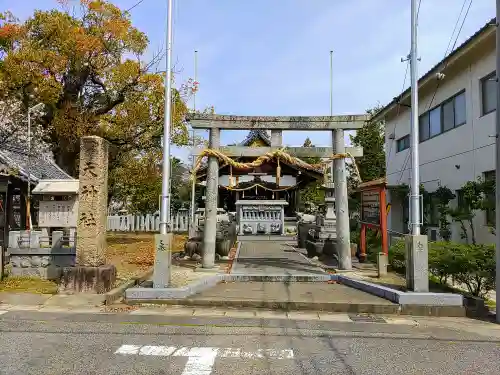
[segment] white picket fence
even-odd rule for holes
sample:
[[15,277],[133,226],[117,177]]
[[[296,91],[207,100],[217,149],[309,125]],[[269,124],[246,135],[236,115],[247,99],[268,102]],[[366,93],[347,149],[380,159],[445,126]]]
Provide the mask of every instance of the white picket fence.
[[[107,231],[132,232],[158,232],[160,225],[160,219],[159,215],[151,215],[113,215],[107,217]],[[189,212],[179,212],[172,215],[172,228],[174,232],[187,232],[189,228],[190,217]]]

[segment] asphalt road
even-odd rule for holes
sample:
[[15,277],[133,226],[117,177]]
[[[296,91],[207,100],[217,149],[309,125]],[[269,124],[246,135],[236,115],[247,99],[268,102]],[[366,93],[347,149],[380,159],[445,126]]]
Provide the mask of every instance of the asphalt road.
[[194,318],[116,314],[81,314],[11,311],[0,316],[0,375],[112,374],[231,375],[367,374],[371,375],[396,374],[477,374],[500,374],[500,340],[485,333],[431,326],[418,326],[376,323],[353,323],[215,318]]

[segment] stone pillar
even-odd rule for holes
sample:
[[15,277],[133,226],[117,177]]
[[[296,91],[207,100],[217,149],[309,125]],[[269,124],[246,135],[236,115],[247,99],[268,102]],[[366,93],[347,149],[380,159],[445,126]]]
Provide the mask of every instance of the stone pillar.
[[282,130],[271,130],[271,146],[275,147],[279,147],[282,146]]
[[[340,158],[333,161],[334,169],[335,195],[337,238],[337,251],[339,259],[339,268],[342,270],[352,270],[352,265],[350,253],[350,237],[349,218],[348,205],[347,182],[347,178],[345,162],[345,158]],[[334,154],[345,154],[344,129],[337,129],[332,131],[333,145]]]
[[79,183],[79,201],[76,252],[76,266],[63,268],[62,288],[74,291],[103,293],[108,291],[112,288],[116,278],[116,268],[111,265],[105,265],[108,185],[108,143],[102,138],[94,136],[81,137],[80,152]]
[[[206,189],[205,212],[205,219],[202,256],[202,268],[213,268],[215,265],[215,250],[216,240],[217,218],[218,188],[219,162],[216,157],[208,157],[208,163]],[[220,139],[220,129],[216,128],[210,129],[209,144],[210,149],[219,147]]]

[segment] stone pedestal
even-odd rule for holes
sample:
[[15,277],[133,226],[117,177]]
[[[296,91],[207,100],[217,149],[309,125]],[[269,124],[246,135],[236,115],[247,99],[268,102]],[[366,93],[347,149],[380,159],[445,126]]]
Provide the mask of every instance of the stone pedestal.
[[317,218],[315,227],[310,230],[308,238],[306,242],[306,247],[309,257],[324,255],[331,256],[337,256],[337,251],[336,247],[337,239],[337,231],[335,209],[334,184],[330,182],[323,185],[325,192],[325,216],[318,215]]
[[166,288],[169,286],[171,279],[171,261],[172,253],[173,237],[173,233],[169,233],[165,234],[155,234],[155,258],[153,280],[153,288]]
[[387,275],[388,257],[383,253],[378,253],[377,256],[377,265],[378,277],[383,277]]
[[429,292],[428,259],[428,237],[425,235],[407,235],[405,238],[406,262],[406,274],[407,288],[415,292]]
[[97,267],[87,266],[63,267],[62,276],[59,285],[59,293],[73,293],[77,292],[86,293],[95,293],[100,294],[105,293],[112,289],[116,280],[116,267],[113,265],[103,265]]

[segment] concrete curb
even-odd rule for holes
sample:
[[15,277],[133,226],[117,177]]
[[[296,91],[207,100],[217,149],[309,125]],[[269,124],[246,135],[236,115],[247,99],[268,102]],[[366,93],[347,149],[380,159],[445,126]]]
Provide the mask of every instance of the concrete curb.
[[213,275],[202,279],[183,287],[177,288],[130,288],[125,291],[125,299],[127,303],[140,303],[146,300],[163,300],[182,299],[205,290],[214,286],[221,281],[220,277],[225,275]]
[[392,315],[399,314],[400,309],[398,304],[349,303],[327,302],[329,303],[280,301],[244,300],[227,299],[207,300],[202,300],[186,298],[184,299],[142,300],[141,303],[149,304],[180,305],[184,307],[225,308],[248,309],[266,309],[276,311],[284,311],[288,312],[299,311],[309,311],[339,313],[365,314]]
[[236,282],[260,281],[275,282],[327,282],[331,280],[331,275],[264,275],[258,274],[254,275],[222,274],[217,274],[197,281],[184,287],[176,288],[129,288],[125,290],[125,298],[128,303],[138,303],[147,300],[177,300],[186,298],[194,294],[199,293],[212,287],[223,281]]
[[386,299],[395,303],[402,305],[423,305],[446,306],[464,306],[463,297],[461,294],[445,293],[434,293],[430,292],[426,293],[404,292],[399,290],[390,288],[363,280],[357,280],[347,276],[341,275],[330,275],[332,280],[338,281],[343,284]]
[[104,303],[105,305],[109,305],[113,303],[123,296],[125,291],[133,286],[138,284],[146,280],[152,276],[154,270],[152,268],[141,275],[133,278],[129,280],[115,288],[105,294],[105,298]]

